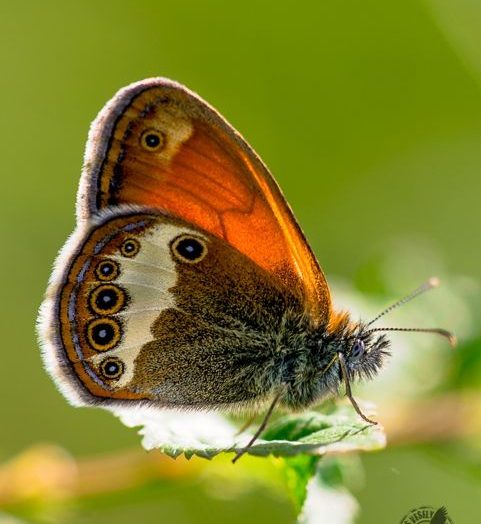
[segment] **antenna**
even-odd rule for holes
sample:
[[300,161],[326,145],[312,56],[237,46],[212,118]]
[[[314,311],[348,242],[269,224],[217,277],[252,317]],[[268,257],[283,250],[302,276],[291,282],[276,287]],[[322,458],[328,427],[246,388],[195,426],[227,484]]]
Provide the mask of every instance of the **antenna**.
[[[382,317],[393,310],[410,301],[429,290],[439,286],[440,282],[437,277],[432,277],[427,281],[408,295],[399,300],[384,310],[376,317],[368,323],[367,322],[366,327],[373,324]],[[389,327],[385,328],[373,328],[366,331],[366,333],[370,333],[378,331],[392,331],[415,332],[432,333],[440,335],[448,339],[451,346],[455,347],[457,342],[456,337],[448,331],[440,328],[404,328]]]
[[440,282],[437,277],[431,277],[430,279],[408,295],[399,300],[384,310],[376,317],[368,323],[367,322],[366,327],[371,325],[388,313],[413,299],[429,290],[439,286]]
[[386,328],[374,328],[367,331],[366,333],[376,332],[383,331],[395,331],[412,332],[416,332],[431,333],[438,334],[448,339],[449,342],[452,347],[455,347],[457,343],[457,340],[455,335],[448,331],[440,328],[398,328],[388,327]]

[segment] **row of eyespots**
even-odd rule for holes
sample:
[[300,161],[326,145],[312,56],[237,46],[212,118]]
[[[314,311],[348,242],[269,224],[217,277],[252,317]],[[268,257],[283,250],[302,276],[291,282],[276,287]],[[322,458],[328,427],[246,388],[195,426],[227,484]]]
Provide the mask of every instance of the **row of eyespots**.
[[[126,293],[121,287],[110,282],[118,278],[120,274],[120,265],[115,261],[108,259],[101,261],[95,269],[96,276],[103,283],[93,289],[88,298],[90,308],[95,313],[102,316],[91,321],[87,327],[87,339],[91,347],[96,351],[103,352],[113,349],[119,344],[122,338],[122,330],[120,322],[108,316],[120,312],[127,302]],[[100,362],[99,369],[103,376],[108,379],[118,379],[124,372],[124,364],[118,357],[109,357]],[[119,248],[121,255],[128,258],[134,258],[140,250],[140,244],[135,238],[127,238]]]
[[[100,262],[96,268],[95,272],[99,280],[105,282],[93,290],[89,297],[90,307],[94,312],[103,316],[92,321],[87,327],[87,337],[91,347],[98,351],[109,351],[118,345],[122,338],[122,330],[120,324],[115,320],[104,315],[111,315],[119,312],[124,306],[126,302],[126,295],[124,290],[118,286],[105,283],[115,280],[120,274],[120,268],[117,262],[108,259]],[[170,246],[173,254],[180,262],[191,264],[199,263],[207,255],[207,246],[203,239],[189,235],[180,235],[173,240]],[[125,365],[118,357],[108,357],[101,362],[99,369],[104,377],[111,380],[118,379],[124,372]],[[135,238],[128,238],[121,244],[120,253],[125,257],[132,258],[136,256],[140,250],[140,243]]]

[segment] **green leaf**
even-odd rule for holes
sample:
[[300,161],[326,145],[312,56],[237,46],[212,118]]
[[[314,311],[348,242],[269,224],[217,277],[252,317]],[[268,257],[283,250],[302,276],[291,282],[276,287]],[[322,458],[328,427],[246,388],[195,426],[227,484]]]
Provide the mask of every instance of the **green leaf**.
[[[286,457],[305,453],[319,455],[360,450],[368,451],[383,448],[385,444],[385,435],[381,426],[368,424],[359,418],[350,405],[337,406],[332,413],[326,414],[315,411],[304,412],[300,414],[283,416],[276,420],[249,449],[249,455],[266,456],[270,455]],[[231,453],[241,451],[250,438],[249,434],[236,435],[236,429],[228,420],[217,414],[211,413],[142,410],[121,410],[117,408],[115,412],[128,427],[142,426],[139,432],[143,437],[143,445],[147,450],[157,449],[174,458],[182,454],[189,458],[196,456],[210,459],[221,453]]]
[[[297,495],[296,508],[298,515],[298,524],[317,524],[321,522],[327,522],[331,524],[352,524],[359,510],[358,503],[346,487],[352,475],[358,476],[361,465],[358,461],[351,461],[352,457],[335,456],[315,457],[304,456],[284,460],[286,472],[291,476],[297,476],[296,482],[291,481],[288,487],[293,495]],[[306,463],[307,459],[311,459],[311,463]]]
[[306,454],[292,457],[285,457],[282,464],[282,472],[289,495],[290,495],[297,513],[300,513],[304,505],[307,494],[307,487],[309,482],[315,473],[320,457]]

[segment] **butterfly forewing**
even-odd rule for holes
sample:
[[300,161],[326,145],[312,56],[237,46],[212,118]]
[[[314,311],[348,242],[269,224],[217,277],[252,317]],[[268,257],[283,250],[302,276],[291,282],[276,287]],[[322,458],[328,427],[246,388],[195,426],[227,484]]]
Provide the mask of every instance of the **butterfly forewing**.
[[91,129],[78,201],[78,216],[84,221],[101,210],[120,204],[146,205],[166,211],[218,237],[244,254],[262,268],[277,275],[287,288],[296,288],[304,297],[304,306],[312,324],[326,323],[329,317],[331,305],[328,287],[319,266],[276,183],[260,159],[238,133],[213,109],[196,95],[179,84],[165,79],[158,78],[140,82],[121,90],[99,115]]

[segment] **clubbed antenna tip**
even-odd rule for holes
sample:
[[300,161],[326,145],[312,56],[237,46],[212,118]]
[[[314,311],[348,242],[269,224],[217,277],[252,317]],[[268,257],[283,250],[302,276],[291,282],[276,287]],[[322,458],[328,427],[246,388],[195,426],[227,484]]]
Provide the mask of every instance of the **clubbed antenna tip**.
[[369,326],[373,324],[382,317],[393,310],[409,302],[418,296],[424,293],[429,290],[439,286],[441,281],[436,277],[432,277],[423,284],[408,295],[399,300],[384,310],[377,316],[366,325]]
[[428,333],[437,334],[442,336],[448,340],[451,347],[455,347],[457,343],[457,339],[455,335],[448,331],[440,328],[413,328],[391,327],[384,327],[380,328],[372,328],[365,333],[378,332],[392,331],[403,332],[407,332]]

